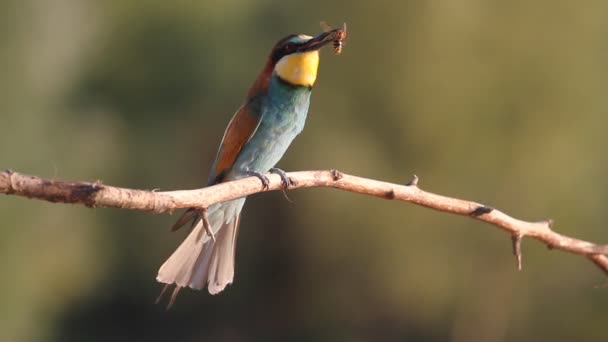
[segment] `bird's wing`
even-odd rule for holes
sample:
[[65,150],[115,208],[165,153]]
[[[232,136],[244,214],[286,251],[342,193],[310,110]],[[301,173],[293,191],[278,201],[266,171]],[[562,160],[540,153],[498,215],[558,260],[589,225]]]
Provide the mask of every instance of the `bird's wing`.
[[241,106],[234,115],[228,125],[225,132],[221,143],[209,177],[209,184],[214,184],[222,181],[222,177],[230,170],[244,145],[249,141],[259,126],[261,121],[260,105],[258,97],[254,97]]
[[[250,139],[258,128],[261,121],[259,98],[253,97],[240,107],[234,115],[228,125],[225,132],[209,176],[208,185],[212,185],[222,182],[224,177],[233,165],[243,147]],[[200,217],[196,208],[189,208],[180,217],[172,227],[170,231],[176,231],[188,222],[192,222],[193,226],[199,221]]]

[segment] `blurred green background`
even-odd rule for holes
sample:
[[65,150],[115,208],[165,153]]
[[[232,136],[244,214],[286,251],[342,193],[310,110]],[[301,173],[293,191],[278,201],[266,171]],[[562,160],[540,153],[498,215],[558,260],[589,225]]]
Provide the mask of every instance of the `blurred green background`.
[[[0,167],[57,179],[87,180],[134,188],[187,189],[202,186],[224,129],[277,40],[290,33],[318,34],[321,19],[337,25],[347,21],[350,36],[340,57],[325,48],[306,128],[279,166],[287,170],[329,169],[400,183],[417,173],[425,190],[484,202],[525,220],[555,219],[557,231],[601,243],[608,240],[606,206],[608,195],[607,113],[608,109],[608,1],[358,1],[339,3],[323,1],[153,1],[3,0],[0,21]],[[508,235],[486,224],[409,205],[326,189],[290,191],[291,204],[278,191],[252,197],[245,208],[238,245],[236,282],[220,295],[184,290],[171,312],[153,302],[162,287],[154,281],[158,267],[184,237],[185,231],[167,232],[176,216],[53,204],[6,196],[0,196],[1,235],[0,341],[245,341],[249,340],[342,341],[393,340],[444,341],[605,341],[608,334],[608,290],[595,288],[607,278],[586,259],[551,250],[533,240],[524,240],[524,271],[516,272]]]

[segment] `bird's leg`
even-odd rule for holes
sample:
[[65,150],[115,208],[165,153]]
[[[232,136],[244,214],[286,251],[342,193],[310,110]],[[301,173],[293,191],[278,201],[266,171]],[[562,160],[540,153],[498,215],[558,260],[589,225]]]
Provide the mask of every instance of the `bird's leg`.
[[207,233],[213,241],[214,242],[216,242],[216,238],[211,226],[208,216],[208,210],[207,208],[203,208],[199,210],[199,214],[198,214],[201,218],[203,225],[204,228]]
[[246,170],[245,173],[249,176],[254,176],[258,178],[262,182],[263,190],[267,190],[269,187],[269,182],[268,178],[264,175],[258,172],[251,170]]
[[285,190],[287,189],[293,184],[291,180],[287,175],[285,171],[279,168],[274,167],[269,170],[270,173],[278,174],[281,178],[282,183],[283,187]]
[[293,203],[293,202],[288,196],[286,192],[287,189],[288,191],[289,186],[293,185],[293,183],[289,177],[287,176],[286,172],[279,168],[270,168],[270,173],[278,174],[281,178],[282,183],[283,187],[282,190],[283,194],[287,201]]

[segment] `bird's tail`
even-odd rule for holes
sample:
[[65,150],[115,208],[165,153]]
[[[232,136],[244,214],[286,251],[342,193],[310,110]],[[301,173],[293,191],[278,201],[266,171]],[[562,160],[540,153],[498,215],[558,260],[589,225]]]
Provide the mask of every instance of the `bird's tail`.
[[[215,236],[215,241],[206,231],[202,218],[197,218],[193,229],[182,243],[160,268],[156,279],[160,282],[167,284],[161,293],[158,300],[160,300],[167,288],[175,283],[176,287],[170,300],[169,306],[172,305],[180,288],[185,287],[190,287],[194,289],[201,289],[207,284],[209,293],[214,294],[218,293],[233,281],[234,273],[235,246],[241,210],[245,202],[244,198],[213,205],[209,208],[207,213],[211,230]],[[195,216],[187,212],[183,215]]]

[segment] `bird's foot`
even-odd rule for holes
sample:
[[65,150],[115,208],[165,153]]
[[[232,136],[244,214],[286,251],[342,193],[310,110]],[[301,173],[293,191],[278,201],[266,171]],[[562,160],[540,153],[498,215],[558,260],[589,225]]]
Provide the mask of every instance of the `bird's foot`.
[[263,190],[268,190],[269,188],[269,182],[268,178],[264,175],[258,172],[250,170],[246,170],[246,175],[250,176],[254,176],[258,178],[262,182]]
[[277,168],[272,168],[269,170],[271,174],[272,173],[277,174],[281,177],[282,185],[283,186],[282,191],[284,196],[288,202],[293,203],[293,202],[288,196],[286,192],[286,190],[288,190],[291,185],[294,185],[294,182],[287,176],[286,172],[281,169]]
[[283,170],[279,168],[272,168],[268,171],[271,173],[277,174],[281,177],[281,181],[284,189],[287,190],[293,183],[284,170]]
[[203,223],[203,226],[206,232],[213,242],[216,242],[216,238],[209,221],[208,214],[208,210],[207,208],[203,208],[199,210],[199,214],[198,214],[201,219]]

